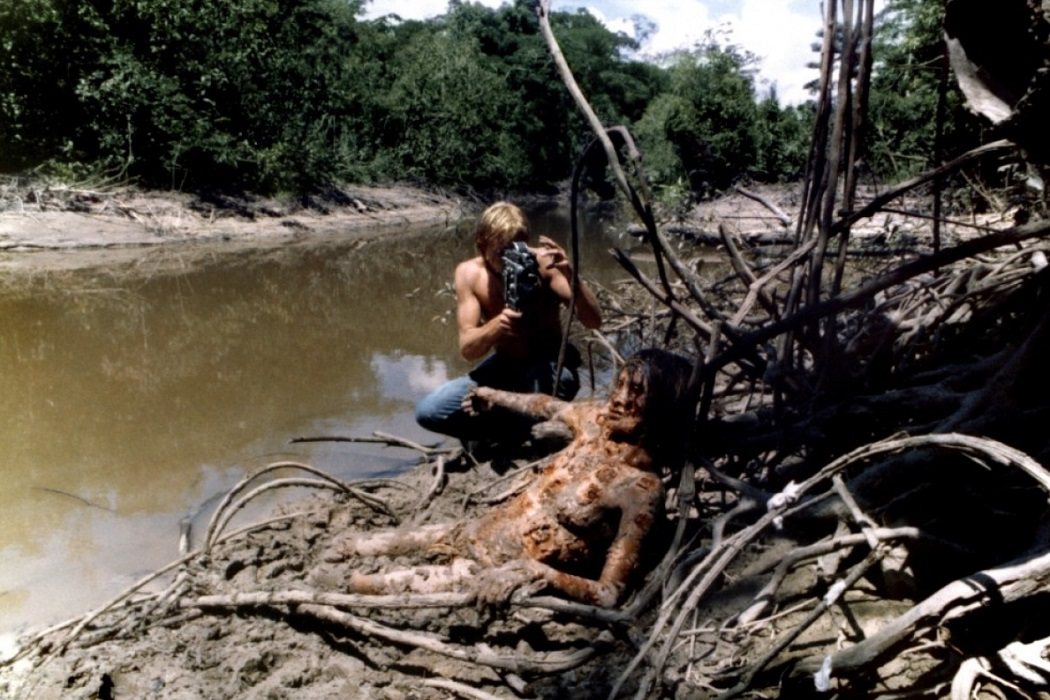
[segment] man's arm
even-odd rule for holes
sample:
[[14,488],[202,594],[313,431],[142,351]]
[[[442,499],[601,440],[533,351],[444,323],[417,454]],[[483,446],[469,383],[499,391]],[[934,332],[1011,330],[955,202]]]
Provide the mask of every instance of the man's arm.
[[[571,284],[573,269],[563,249],[547,236],[539,236],[538,258],[541,269],[549,281],[550,289],[567,305],[572,295]],[[586,283],[580,280],[575,301],[575,314],[583,326],[590,329],[598,329],[602,321],[600,309],[597,299]]]
[[493,318],[482,324],[482,308],[474,288],[479,273],[477,261],[467,261],[457,266],[454,281],[457,303],[457,321],[459,349],[464,359],[474,361],[484,356],[501,340],[512,336],[516,333],[514,325],[515,319],[521,316],[520,312],[505,308]]

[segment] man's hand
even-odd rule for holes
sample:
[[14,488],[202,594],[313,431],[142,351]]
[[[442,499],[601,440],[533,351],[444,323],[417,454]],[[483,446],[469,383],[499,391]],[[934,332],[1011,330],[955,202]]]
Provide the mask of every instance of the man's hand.
[[492,319],[495,329],[497,339],[513,338],[517,337],[520,333],[518,326],[518,321],[522,316],[522,312],[508,307],[504,307],[499,314]]
[[547,236],[541,235],[538,238],[537,258],[541,261],[541,267],[544,269],[550,269],[555,268],[560,270],[568,276],[571,276],[572,270],[571,264],[563,248]]

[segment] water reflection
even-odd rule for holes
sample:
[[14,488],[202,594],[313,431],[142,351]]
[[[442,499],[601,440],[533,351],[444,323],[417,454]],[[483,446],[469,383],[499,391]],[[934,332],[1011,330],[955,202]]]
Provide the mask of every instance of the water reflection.
[[[290,456],[347,479],[396,472],[416,462],[416,454],[404,450],[342,443],[289,443],[290,438],[307,435],[367,435],[377,429],[426,443],[439,439],[414,425],[412,403],[442,381],[469,369],[456,350],[450,279],[455,263],[474,253],[470,225],[449,229],[335,241],[306,241],[246,249],[202,248],[150,252],[119,268],[59,272],[0,282],[0,443],[5,447],[0,494],[0,633],[69,616],[94,605],[177,556],[178,521],[237,481],[248,470]],[[600,281],[622,276],[605,252],[611,242],[600,225],[585,232],[584,274]],[[536,229],[566,241],[564,213],[535,217]]]

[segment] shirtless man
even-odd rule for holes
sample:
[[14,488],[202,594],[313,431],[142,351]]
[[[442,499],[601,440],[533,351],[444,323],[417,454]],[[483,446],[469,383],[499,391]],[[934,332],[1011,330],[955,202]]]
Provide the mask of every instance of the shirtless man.
[[[457,265],[454,278],[459,349],[465,360],[475,361],[493,353],[467,375],[448,382],[421,400],[416,407],[416,421],[426,429],[464,439],[490,438],[500,427],[499,422],[469,415],[463,408],[463,399],[472,388],[483,386],[509,391],[553,394],[557,382],[557,398],[571,400],[579,390],[578,355],[572,347],[560,377],[555,381],[557,357],[562,337],[560,307],[569,303],[571,296],[572,267],[562,248],[546,236],[539,236],[538,247],[529,248],[537,258],[542,285],[534,300],[522,311],[506,306],[502,275],[504,250],[516,241],[528,242],[529,224],[520,208],[507,202],[499,202],[490,206],[482,215],[475,229],[475,242],[479,255]],[[575,315],[585,328],[599,328],[601,315],[594,293],[581,281],[575,300]]]
[[425,554],[441,563],[372,574],[351,574],[347,583],[350,592],[376,594],[474,589],[484,601],[499,601],[520,587],[551,588],[575,600],[605,607],[616,605],[637,567],[642,543],[662,511],[664,495],[660,469],[677,467],[690,412],[685,404],[691,365],[684,358],[661,350],[645,350],[631,357],[620,371],[607,402],[569,403],[543,394],[516,394],[484,387],[474,388],[463,401],[469,413],[480,413],[498,406],[537,418],[563,421],[576,437],[522,493],[474,519],[419,528],[355,534],[343,539],[323,555],[327,562],[362,556]]

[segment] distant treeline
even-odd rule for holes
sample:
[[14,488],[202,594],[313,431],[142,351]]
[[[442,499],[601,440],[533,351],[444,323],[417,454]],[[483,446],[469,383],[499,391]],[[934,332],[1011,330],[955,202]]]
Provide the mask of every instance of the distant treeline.
[[[426,21],[362,20],[362,0],[4,0],[0,5],[0,172],[35,170],[68,177],[108,174],[152,187],[302,193],[339,182],[410,181],[462,190],[540,189],[566,178],[590,135],[561,83],[539,30],[531,0],[515,0],[498,9],[452,0],[445,15]],[[659,64],[633,59],[636,39],[610,31],[585,11],[553,13],[553,28],[583,90],[605,123],[628,125],[642,147],[652,179],[661,189],[703,196],[744,178],[766,181],[795,180],[806,166],[813,106],[780,106],[775,93],[756,91],[754,57],[723,37],[711,36],[692,50],[665,57]],[[889,178],[929,162],[938,84],[938,33],[928,9],[941,3],[896,0],[897,20],[887,23],[888,55],[871,104],[882,120],[873,131],[872,168]],[[928,35],[916,42],[917,27]]]

